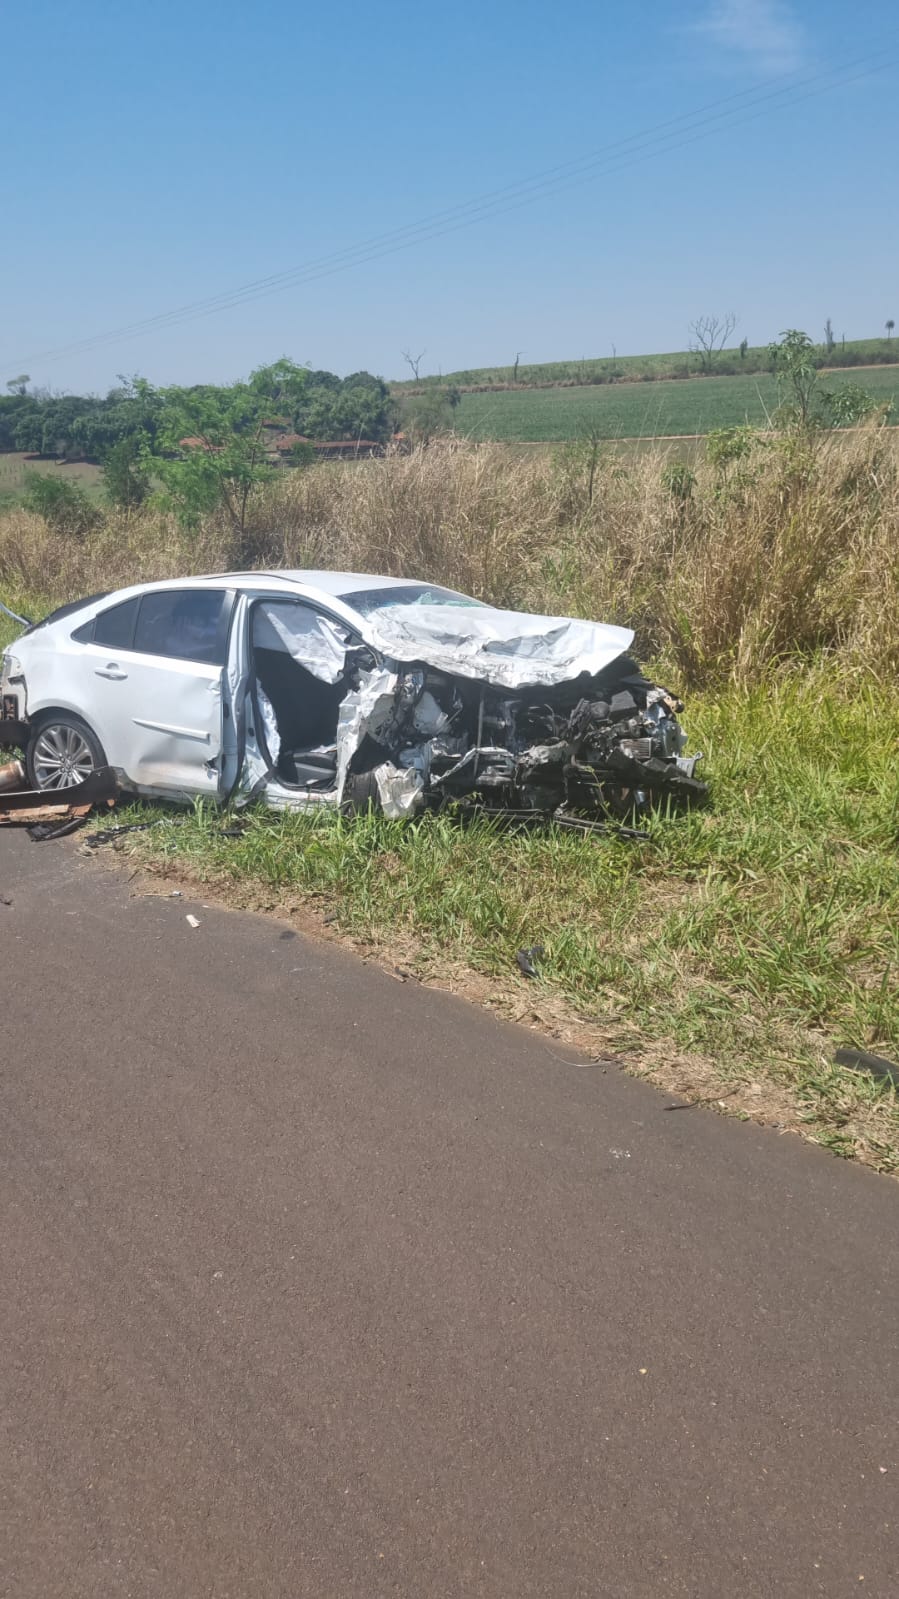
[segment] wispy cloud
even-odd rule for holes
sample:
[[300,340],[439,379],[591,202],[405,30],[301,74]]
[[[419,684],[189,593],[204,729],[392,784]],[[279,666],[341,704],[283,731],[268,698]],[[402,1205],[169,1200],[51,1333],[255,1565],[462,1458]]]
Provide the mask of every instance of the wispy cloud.
[[713,0],[706,13],[691,28],[729,56],[766,73],[773,74],[797,70],[806,63],[808,54],[805,31],[789,6],[780,0]]

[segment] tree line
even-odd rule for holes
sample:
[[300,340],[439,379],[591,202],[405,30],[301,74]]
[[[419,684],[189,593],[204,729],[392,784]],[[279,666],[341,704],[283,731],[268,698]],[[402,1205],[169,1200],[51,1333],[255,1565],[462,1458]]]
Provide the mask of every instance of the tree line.
[[256,370],[247,381],[222,386],[156,387],[141,378],[124,379],[105,396],[56,395],[47,390],[30,390],[27,374],[12,379],[0,401],[0,451],[17,451],[60,459],[83,459],[104,465],[111,451],[128,441],[145,453],[179,451],[181,437],[201,437],[214,447],[236,431],[244,435],[269,422],[312,440],[367,440],[383,444],[396,426],[396,405],[384,380],[362,370],[342,379],[329,371],[314,371],[285,359]]

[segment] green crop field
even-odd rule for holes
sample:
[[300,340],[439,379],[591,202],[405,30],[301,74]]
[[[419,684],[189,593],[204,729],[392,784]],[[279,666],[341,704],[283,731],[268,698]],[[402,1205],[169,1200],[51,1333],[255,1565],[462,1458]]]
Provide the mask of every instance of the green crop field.
[[[679,381],[634,382],[600,386],[518,389],[463,394],[455,413],[455,428],[469,438],[514,442],[559,442],[586,437],[594,430],[603,438],[655,438],[706,433],[714,429],[747,423],[763,427],[778,403],[778,388],[770,373],[749,376],[687,379]],[[895,417],[899,421],[899,366],[849,370],[821,378],[827,389],[850,381],[869,390],[879,402],[893,401]]]

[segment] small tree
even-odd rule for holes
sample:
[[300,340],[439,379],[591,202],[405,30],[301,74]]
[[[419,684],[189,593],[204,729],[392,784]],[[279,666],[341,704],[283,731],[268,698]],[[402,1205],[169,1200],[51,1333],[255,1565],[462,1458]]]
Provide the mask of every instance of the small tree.
[[885,322],[885,327],[888,339],[891,339],[895,327],[895,323],[894,319],[890,318]]
[[[177,515],[186,526],[195,526],[203,514],[223,506],[235,530],[244,536],[250,491],[269,480],[277,469],[267,460],[266,426],[273,415],[298,405],[313,375],[285,358],[252,372],[249,381],[222,387],[169,388],[155,392],[161,415],[152,450],[153,471],[161,480]],[[139,390],[146,398],[154,394],[145,384]]]
[[691,468],[684,462],[672,462],[663,467],[661,475],[662,485],[675,503],[684,509],[692,499],[696,483],[696,477]]
[[[824,416],[832,427],[856,426],[879,409],[878,402],[871,393],[857,384],[840,384],[834,389],[822,390],[820,397]],[[885,420],[889,415],[891,407],[887,406],[884,414]]]
[[723,318],[713,315],[700,317],[690,324],[692,339],[689,347],[690,352],[698,355],[702,372],[709,373],[712,369],[715,355],[721,351],[735,328],[737,321],[735,313],[729,311]]
[[27,391],[27,386],[30,381],[30,376],[27,374],[21,374],[7,381],[6,386],[10,393],[19,396],[24,396]]
[[825,349],[828,354],[834,349],[835,343],[832,327],[832,323],[829,317],[825,324]]
[[748,339],[744,336],[739,346],[739,353],[741,362],[745,361],[748,350]]
[[706,456],[711,465],[726,478],[728,466],[750,454],[758,437],[756,430],[750,426],[743,424],[713,430],[706,436]]
[[813,425],[814,404],[818,382],[818,373],[814,361],[814,349],[811,339],[803,330],[789,329],[783,332],[779,341],[768,346],[773,368],[785,393],[778,412],[781,421],[791,422],[803,430]]
[[132,510],[140,506],[146,499],[150,489],[150,478],[146,463],[146,442],[136,434],[121,439],[108,450],[103,463],[103,481],[105,493],[111,504],[121,509]]
[[427,350],[423,350],[416,356],[412,356],[410,352],[407,350],[402,352],[404,361],[409,365],[416,382],[419,380],[419,372],[420,364]]
[[245,383],[224,388],[170,388],[161,392],[164,403],[163,420],[155,445],[154,470],[163,483],[173,508],[185,527],[195,526],[202,515],[223,506],[236,530],[244,534],[250,490],[270,477],[274,469],[266,461],[264,423],[269,406],[266,397],[253,392]]

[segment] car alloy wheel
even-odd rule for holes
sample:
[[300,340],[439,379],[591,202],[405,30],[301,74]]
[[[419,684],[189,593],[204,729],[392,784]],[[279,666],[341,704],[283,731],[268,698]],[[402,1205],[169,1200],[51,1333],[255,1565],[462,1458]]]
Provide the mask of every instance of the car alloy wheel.
[[96,768],[97,761],[90,737],[76,726],[66,723],[51,723],[40,730],[35,739],[30,761],[35,787],[41,790],[69,788],[86,780]]

